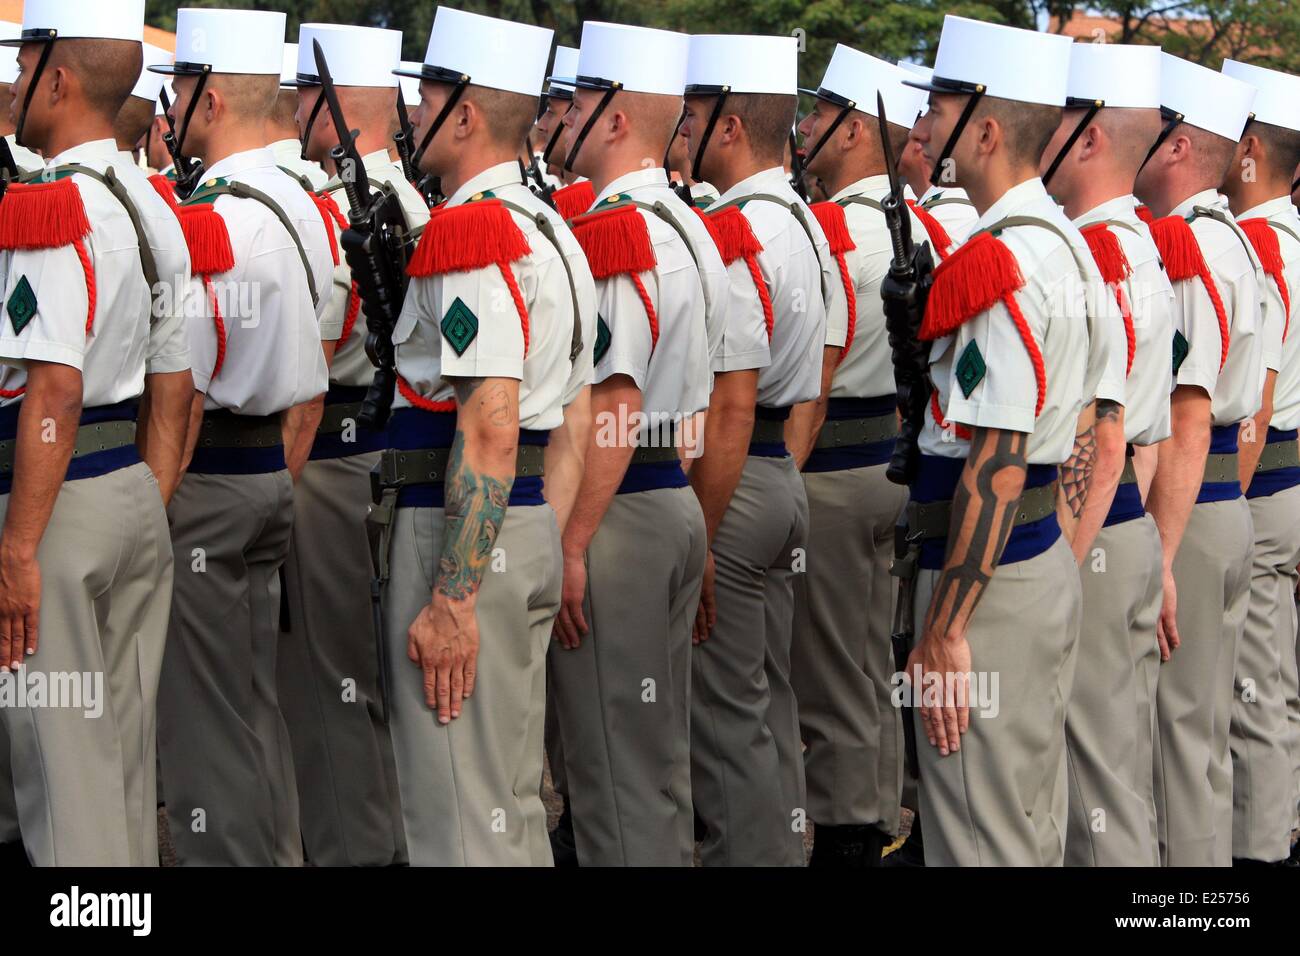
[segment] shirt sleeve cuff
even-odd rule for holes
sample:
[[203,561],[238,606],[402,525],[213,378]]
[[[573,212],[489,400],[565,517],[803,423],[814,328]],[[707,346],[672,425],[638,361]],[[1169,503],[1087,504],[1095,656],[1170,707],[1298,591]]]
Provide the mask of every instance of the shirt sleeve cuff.
[[946,414],[947,420],[971,427],[988,428],[1030,433],[1034,432],[1035,418],[1033,410],[1020,407],[991,405],[967,402],[959,399],[951,399]]
[[25,341],[12,340],[8,342],[0,342],[0,360],[41,361],[56,363],[83,370],[84,353],[82,349],[55,342],[29,340]]

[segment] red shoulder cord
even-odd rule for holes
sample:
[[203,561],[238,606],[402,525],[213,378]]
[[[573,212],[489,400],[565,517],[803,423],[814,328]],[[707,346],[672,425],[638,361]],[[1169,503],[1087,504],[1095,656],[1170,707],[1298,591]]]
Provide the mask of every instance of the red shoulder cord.
[[822,228],[828,242],[829,250],[836,262],[847,304],[847,326],[846,339],[837,362],[837,367],[847,356],[855,335],[857,312],[856,292],[852,276],[847,266],[846,253],[857,248],[848,228],[845,209],[837,203],[826,201],[809,206]]
[[[12,184],[7,187],[0,205],[0,250],[30,251],[73,246],[82,267],[87,290],[88,308],[85,329],[88,338],[92,333],[97,300],[97,290],[93,263],[84,241],[91,231],[91,226],[78,188],[70,177],[48,183]],[[16,398],[26,393],[24,386],[17,389],[0,389],[0,398]]]
[[1274,282],[1280,294],[1284,310],[1283,342],[1288,335],[1291,306],[1288,286],[1284,275],[1284,261],[1281,254],[1279,238],[1276,231],[1265,217],[1257,217],[1237,221],[1246,235],[1260,259],[1263,270]]
[[[343,215],[334,198],[329,193],[311,194],[323,216],[327,216],[326,226],[330,241],[331,252],[335,266],[340,264],[340,253],[332,225],[336,225],[340,232],[347,229],[349,225],[347,218]],[[350,288],[341,335],[336,345],[336,349],[341,349],[350,338],[358,317],[361,303],[358,283],[353,281]]]
[[192,206],[182,205],[176,210],[190,253],[192,274],[200,277],[212,308],[217,352],[211,378],[215,378],[223,366],[226,353],[226,330],[220,310],[219,302],[211,276],[232,270],[235,263],[233,251],[225,222],[215,209],[215,202]]
[[1181,216],[1172,215],[1153,220],[1149,225],[1152,237],[1163,260],[1168,278],[1173,282],[1197,278],[1202,284],[1210,299],[1218,321],[1221,339],[1221,357],[1219,369],[1223,368],[1230,350],[1230,328],[1225,308],[1218,290],[1190,224]]
[[1127,348],[1126,377],[1131,373],[1136,349],[1136,340],[1131,308],[1123,291],[1122,282],[1132,274],[1132,268],[1117,237],[1104,222],[1098,222],[1084,227],[1080,230],[1087,243],[1104,281],[1113,291],[1125,329]]
[[630,278],[646,311],[652,342],[652,351],[657,345],[660,332],[659,322],[653,302],[641,278],[642,273],[653,271],[658,266],[645,219],[634,205],[621,205],[588,213],[573,220],[571,224],[573,234],[583,249],[594,278],[599,280],[623,274]]
[[769,291],[761,271],[757,256],[764,249],[753,232],[748,220],[738,206],[728,206],[711,213],[692,206],[705,223],[725,265],[729,266],[738,259],[743,260],[754,284],[763,314],[767,337],[770,342],[774,327],[774,313]]

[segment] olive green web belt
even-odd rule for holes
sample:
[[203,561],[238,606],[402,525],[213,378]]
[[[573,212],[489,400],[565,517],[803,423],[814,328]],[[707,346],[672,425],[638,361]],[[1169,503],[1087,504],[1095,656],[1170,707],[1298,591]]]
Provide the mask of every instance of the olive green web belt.
[[[917,541],[947,537],[951,529],[951,500],[923,503],[912,502],[907,505],[907,516],[909,537],[920,535]],[[1053,482],[1025,490],[1017,505],[1013,526],[1017,527],[1037,521],[1055,512],[1058,483]]]

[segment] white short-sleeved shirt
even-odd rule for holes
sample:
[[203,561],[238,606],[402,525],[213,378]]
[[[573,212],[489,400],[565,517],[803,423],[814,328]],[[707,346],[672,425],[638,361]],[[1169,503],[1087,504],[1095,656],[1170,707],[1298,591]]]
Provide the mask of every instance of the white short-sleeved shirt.
[[218,376],[212,378],[217,356],[217,337],[209,296],[197,279],[193,282],[188,324],[195,388],[206,393],[206,409],[225,409],[244,415],[271,415],[325,393],[329,377],[321,345],[320,319],[328,306],[334,267],[326,226],[316,205],[299,183],[281,170],[269,149],[257,149],[233,154],[212,165],[192,198],[199,199],[208,184],[223,181],[243,183],[269,196],[289,218],[304,248],[320,300],[313,302],[304,262],[292,237],[275,213],[258,200],[224,195],[216,198],[214,209],[226,225],[234,255],[234,269],[211,277],[224,325],[227,350]]
[[[528,347],[525,355],[524,325],[506,280],[498,266],[411,279],[394,336],[397,371],[416,393],[435,402],[455,399],[451,379],[499,377],[520,380],[520,428],[549,431],[563,422],[563,399],[569,379],[574,305],[561,255],[539,231],[533,219],[511,212],[512,219],[526,238],[531,254],[509,265],[525,304],[528,326]],[[447,208],[494,197],[495,189],[519,181],[519,165],[512,160],[480,172],[458,188],[447,201]],[[411,405],[399,392],[394,403],[395,409]]]
[[[1026,283],[1014,296],[1042,355],[1046,378],[1045,401],[1036,418],[1037,382],[1031,358],[1005,305],[1000,302],[965,322],[955,333],[936,340],[932,345],[930,373],[940,407],[949,422],[970,427],[992,428],[1028,433],[1027,460],[1030,464],[1061,464],[1071,455],[1080,411],[1091,397],[1085,388],[1089,348],[1088,299],[1074,255],[1054,232],[1033,225],[1006,228],[999,237],[1015,256]],[[1014,214],[1042,217],[1046,206],[1056,209],[1037,177],[1011,188],[978,219],[976,231]],[[939,427],[929,413],[919,440],[922,453],[950,458],[967,458],[970,441]]]
[[[125,166],[113,140],[99,140],[72,147],[52,159],[50,167],[78,164],[101,171],[113,166],[135,200],[157,261],[161,281],[176,283],[160,300],[163,306],[159,319],[153,322],[153,297],[141,266],[137,234],[125,207],[97,180],[81,173],[70,176],[79,192],[92,230],[84,242],[93,270],[96,304],[91,332],[87,335],[88,287],[83,266],[75,247],[2,253],[0,262],[5,304],[0,330],[0,389],[13,390],[26,386],[25,360],[55,362],[79,369],[83,376],[83,405],[89,409],[141,396],[146,372],[182,371],[189,363],[182,328],[183,303],[176,301],[176,289],[186,289],[189,256],[177,220],[137,168]],[[1,400],[5,405],[20,400],[16,397]]]
[[1283,274],[1290,301],[1290,316],[1285,315],[1280,291],[1271,277],[1265,277],[1264,287],[1266,303],[1263,353],[1265,368],[1278,371],[1273,400],[1274,408],[1270,425],[1280,430],[1289,430],[1300,427],[1300,307],[1300,242],[1295,237],[1300,235],[1300,218],[1288,195],[1262,203],[1237,217],[1238,221],[1255,218],[1265,218],[1276,225],[1272,227],[1277,236],[1283,263]]
[[963,190],[958,188],[930,186],[918,203],[939,222],[955,244],[959,244],[967,238],[973,230],[979,215]]
[[[1137,200],[1130,194],[1102,203],[1074,220],[1079,229],[1100,222],[1109,223],[1109,231],[1116,237],[1132,270],[1120,287],[1130,308],[1135,344],[1133,363],[1124,384],[1125,440],[1136,445],[1153,445],[1171,435],[1170,402],[1173,380],[1170,342],[1173,335],[1174,294],[1147,225],[1136,214]],[[1127,345],[1121,356],[1127,366]]]
[[[418,191],[406,181],[401,171],[393,166],[386,151],[376,151],[361,159],[373,189],[389,183],[397,194],[407,226],[412,230],[421,228],[429,221],[429,211]],[[372,382],[375,370],[365,351],[367,328],[364,313],[358,308],[356,319],[347,340],[337,346],[330,368],[330,383],[347,386],[366,386]],[[320,323],[322,340],[338,342],[344,331],[348,308],[352,303],[352,275],[340,244],[338,265],[334,271],[334,279],[329,295],[329,303]],[[333,198],[346,220],[350,208],[347,192],[338,179],[328,182],[323,192]],[[343,231],[335,224],[336,239]]]
[[[1230,336],[1228,357],[1220,370],[1221,336],[1218,319],[1208,292],[1197,277],[1175,283],[1175,330],[1186,342],[1187,353],[1176,373],[1176,384],[1200,386],[1212,396],[1212,421],[1215,426],[1235,424],[1256,413],[1261,403],[1264,373],[1263,349],[1264,339],[1263,294],[1258,266],[1243,233],[1208,216],[1198,216],[1190,224],[1221,298],[1229,322]],[[1218,209],[1231,217],[1226,198],[1211,188],[1193,195],[1174,208],[1172,215],[1187,217],[1198,207]]]
[[[655,269],[637,276],[650,299],[658,319],[658,340],[653,339],[646,308],[631,275],[620,274],[597,280],[598,320],[594,383],[598,384],[616,375],[628,375],[642,393],[643,412],[664,422],[694,414],[708,407],[711,379],[706,298],[695,256],[708,255],[713,244],[705,229],[689,248],[675,228],[649,210],[635,209],[645,222],[656,261]],[[630,195],[642,202],[673,199],[664,170],[638,170],[613,179],[599,194],[593,210],[612,197]],[[678,199],[679,221],[686,228],[689,210],[682,216]],[[705,280],[726,281],[716,274]]]
[[[762,248],[757,259],[772,304],[773,328],[769,344],[770,362],[759,373],[757,401],[762,407],[781,408],[816,399],[820,394],[823,347],[843,345],[847,335],[847,307],[826,239],[815,216],[790,185],[784,169],[778,166],[757,173],[731,186],[709,209],[715,211],[732,202],[739,204]],[[732,301],[731,309],[762,316],[762,306],[746,263],[740,258],[728,266],[734,289],[745,294]],[[801,207],[813,237],[813,243],[790,209],[779,203],[746,197],[770,195]]]
[[[847,186],[832,197],[832,201],[843,205],[847,225],[855,247],[844,255],[856,294],[855,323],[853,337],[835,372],[830,393],[831,398],[871,398],[895,394],[896,388],[891,350],[888,342],[880,285],[888,273],[893,254],[892,243],[883,212],[863,203],[848,201],[855,196],[881,202],[890,192],[888,176],[882,174],[865,178]],[[925,237],[923,224],[912,216],[912,236],[919,240]]]
[[318,191],[326,185],[329,176],[319,164],[302,158],[302,146],[298,139],[285,139],[269,144],[267,148],[273,153],[277,165],[290,172],[295,176],[307,179],[313,190]]

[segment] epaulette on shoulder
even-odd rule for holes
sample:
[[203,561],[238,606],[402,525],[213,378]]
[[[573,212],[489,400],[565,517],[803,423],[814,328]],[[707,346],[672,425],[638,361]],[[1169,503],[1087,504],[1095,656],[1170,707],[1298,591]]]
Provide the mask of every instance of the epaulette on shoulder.
[[848,228],[845,209],[838,203],[830,201],[813,203],[810,208],[819,223],[828,242],[830,254],[838,256],[857,248]]
[[927,209],[922,205],[914,200],[907,200],[907,204],[917,218],[922,224],[932,245],[940,259],[945,258],[952,245],[952,239],[938,219]]
[[174,182],[161,174],[155,174],[148,177],[148,181],[154,189],[174,211],[180,205],[174,190]]
[[1118,284],[1132,274],[1132,268],[1115,233],[1102,221],[1082,227],[1080,231],[1088,245],[1093,258],[1097,265],[1104,281],[1108,284]]
[[216,211],[214,203],[201,203],[193,205],[185,204],[176,210],[190,255],[192,274],[200,276],[208,276],[228,271],[234,267],[234,256],[226,222]]
[[557,211],[566,221],[571,220],[585,213],[595,204],[596,198],[594,187],[590,180],[584,180],[561,188],[552,193],[551,197]]
[[434,209],[406,271],[410,277],[424,277],[455,272],[467,272],[493,265],[503,265],[523,258],[532,252],[528,242],[508,209],[497,199],[485,199],[453,206],[442,205]]
[[729,265],[739,259],[752,257],[763,251],[763,247],[753,230],[751,223],[738,206],[728,206],[713,212],[701,212],[725,265]]
[[1181,216],[1171,215],[1149,221],[1149,226],[1153,240],[1159,251],[1170,281],[1179,281],[1196,277],[1208,269],[1198,242],[1189,222]]
[[953,252],[936,267],[919,336],[923,341],[930,341],[952,333],[963,324],[1021,288],[1025,281],[1014,254],[1001,240],[988,233],[979,233]]
[[1285,265],[1277,231],[1264,216],[1246,219],[1236,221],[1250,242],[1260,260],[1261,265],[1266,275],[1273,279],[1282,300],[1284,309],[1284,322],[1283,341],[1287,338],[1289,331],[1290,305],[1290,292],[1285,276]]
[[1140,204],[1135,207],[1135,213],[1138,218],[1145,223],[1149,224],[1155,219],[1149,208],[1145,204]]
[[657,262],[646,221],[638,208],[632,205],[621,205],[588,213],[573,220],[571,224],[573,233],[583,250],[594,277],[598,280],[621,274],[637,274],[655,269]]
[[31,250],[57,248],[71,245],[90,233],[91,227],[80,191],[71,178],[62,178],[52,182],[14,183],[8,185],[0,202],[0,250]]

